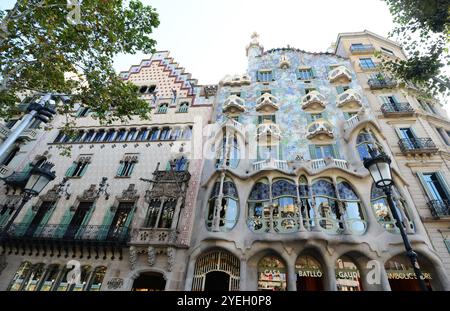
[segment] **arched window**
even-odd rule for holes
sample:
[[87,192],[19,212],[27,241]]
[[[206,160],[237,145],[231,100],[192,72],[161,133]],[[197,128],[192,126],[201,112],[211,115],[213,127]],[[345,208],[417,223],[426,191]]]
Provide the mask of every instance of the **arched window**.
[[47,267],[45,275],[42,282],[39,290],[42,291],[51,291],[57,279],[60,272],[60,266],[57,264],[52,264]]
[[8,288],[9,291],[20,291],[29,278],[31,270],[33,265],[30,262],[26,261],[24,262],[22,262],[22,263],[16,272]]
[[252,231],[259,232],[269,232],[270,228],[270,187],[268,179],[262,179],[255,184],[252,189],[248,199],[248,226]]
[[263,291],[287,291],[287,276],[286,265],[280,257],[273,255],[269,255],[261,259],[258,264],[258,290]]
[[297,277],[297,291],[323,291],[323,275],[324,275],[323,271],[322,266],[319,261],[312,256],[308,255],[304,255],[297,258],[295,265],[295,269]]
[[39,284],[39,283],[44,275],[45,271],[45,264],[43,263],[37,263],[32,266],[30,275],[26,282],[24,288],[21,290],[28,291],[36,291]]
[[299,189],[300,203],[299,201],[300,209],[302,214],[303,224],[304,228],[309,231],[314,225],[314,219],[315,217],[314,210],[311,205],[310,198],[310,193],[309,189],[308,182],[305,176],[301,176],[299,180]]
[[337,291],[361,291],[363,290],[361,282],[360,272],[358,268],[350,258],[346,256],[342,256],[337,260],[335,264],[336,279]]
[[336,194],[335,190],[334,185],[331,181],[323,179],[319,179],[312,184],[313,199],[318,211],[318,223],[321,229],[329,233],[340,233],[343,227],[340,222],[342,218],[341,212],[339,208]]
[[93,272],[88,288],[85,290],[92,291],[99,291],[103,282],[103,280],[105,276],[107,268],[104,266],[99,266],[98,268],[97,266]]
[[3,160],[0,164],[6,166],[9,165],[14,158],[16,156],[20,149],[19,147],[16,147],[12,149]]
[[229,231],[233,229],[236,223],[238,217],[239,209],[238,193],[234,183],[229,177],[225,177],[221,186],[221,181],[217,181],[214,185],[208,204],[209,205],[207,217],[207,222],[206,222],[208,230],[215,231]]
[[[387,231],[394,233],[399,233],[398,229],[395,224],[395,221],[390,210],[385,193],[379,188],[377,188],[373,183],[371,194],[371,203],[378,221]],[[393,199],[395,207],[403,225],[405,229],[414,230],[414,225],[409,215],[407,206],[406,202],[400,195],[398,191],[395,186],[392,187]]]
[[151,141],[154,141],[159,139],[159,135],[160,131],[159,128],[152,128],[150,132],[149,138],[147,138]]
[[344,211],[344,218],[347,228],[351,233],[356,234],[363,234],[366,229],[366,221],[364,221],[364,215],[363,215],[361,202],[359,198],[349,183],[345,181],[339,181],[337,185],[338,192],[339,198],[343,205]]
[[167,113],[168,108],[168,104],[166,103],[164,103],[160,105],[159,106],[157,110],[158,115],[159,114],[163,114]]
[[297,191],[295,183],[285,180],[275,180],[272,185],[272,192],[273,202],[272,216],[273,228],[275,232],[291,232],[298,231],[299,227],[298,225],[299,213],[297,202]]
[[187,140],[191,139],[192,133],[192,126],[188,126],[184,128],[182,136],[182,139]]
[[220,149],[216,151],[217,156],[216,165],[217,167],[221,167],[223,165],[230,168],[235,168],[238,166],[240,157],[239,145],[238,140],[236,134],[231,135],[227,137],[226,130],[223,130],[223,136],[222,141],[220,145]]
[[[415,275],[415,272],[408,257],[404,255],[398,255],[388,260],[385,264],[385,268],[391,289],[391,291],[421,291],[419,284]],[[433,291],[432,281],[436,280],[436,278],[431,271],[427,269],[427,265],[419,260],[419,264],[421,268],[422,276],[424,277],[424,281],[429,291]],[[418,257],[421,259],[421,256]]]
[[381,145],[378,142],[375,136],[370,130],[362,130],[358,135],[357,137],[356,144],[359,155],[361,160],[365,160],[363,159],[366,158],[370,157],[369,151],[368,150],[369,145],[372,150],[382,151],[383,150]]

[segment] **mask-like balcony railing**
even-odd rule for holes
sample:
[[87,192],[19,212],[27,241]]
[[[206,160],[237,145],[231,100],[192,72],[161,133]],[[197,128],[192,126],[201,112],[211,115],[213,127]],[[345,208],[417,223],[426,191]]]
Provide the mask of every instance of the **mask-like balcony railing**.
[[6,235],[8,240],[23,240],[41,242],[50,242],[54,241],[61,242],[63,241],[68,242],[85,242],[89,241],[102,243],[101,242],[124,244],[128,242],[129,232],[128,227],[121,227],[113,228],[110,226],[92,225],[74,226],[70,226],[67,224],[53,224],[37,225],[35,226],[28,223],[16,223],[11,226]]
[[319,171],[328,167],[337,167],[346,170],[350,169],[349,168],[348,162],[346,160],[330,158],[323,158],[321,159],[315,159],[311,160],[310,165],[310,169],[313,171]]
[[341,65],[331,70],[328,75],[329,80],[331,83],[334,82],[341,80],[348,82],[350,82],[352,79],[352,75],[350,71],[346,67]]
[[254,171],[267,170],[275,169],[284,170],[284,171],[288,170],[288,165],[287,161],[283,160],[279,160],[270,158],[271,159],[268,159],[256,162],[253,163],[253,169]]
[[173,245],[177,243],[178,235],[176,229],[154,228],[134,228],[131,232],[130,244],[137,245]]
[[339,95],[337,99],[337,107],[340,108],[345,108],[343,107],[350,108],[357,108],[361,107],[362,103],[362,96],[352,89],[349,89]]
[[279,108],[278,102],[278,98],[273,95],[268,93],[265,93],[259,97],[256,102],[256,108],[255,106],[256,111],[260,112],[263,111],[269,112],[270,111],[277,111]]
[[236,86],[249,85],[251,84],[251,80],[249,76],[246,74],[242,75],[238,75],[230,76],[226,76],[221,82],[223,86],[232,86],[232,87]]
[[427,203],[430,209],[433,216],[433,217],[437,218],[446,217],[450,217],[450,202],[447,200],[432,200]]
[[364,45],[352,45],[350,48],[351,53],[355,55],[366,54],[371,54],[375,52],[375,49],[373,45],[371,44],[366,44]]
[[4,178],[5,177],[9,175],[9,169],[8,167],[4,165],[0,165],[0,177]]
[[406,154],[418,154],[429,153],[427,154],[435,153],[439,150],[438,149],[434,143],[431,138],[407,138],[403,139],[399,139],[399,145],[402,152]]
[[245,112],[245,103],[243,99],[236,95],[230,95],[226,100],[224,103],[223,108],[223,112],[226,113],[238,113]]
[[33,129],[28,129],[24,131],[19,135],[19,139],[25,140],[28,141],[35,139],[37,135],[37,131]]
[[281,131],[278,125],[274,123],[262,123],[264,124],[260,124],[257,128],[257,138],[260,139],[263,137],[269,137],[277,139],[281,138]]
[[4,140],[8,137],[10,133],[10,129],[3,125],[0,125],[0,140]]
[[407,101],[403,103],[386,103],[381,106],[381,110],[384,116],[387,117],[391,117],[391,116],[395,117],[406,116],[410,116],[414,115],[414,110]]
[[309,139],[316,138],[316,137],[321,139],[328,138],[334,138],[333,130],[331,124],[330,126],[329,122],[323,119],[318,119],[308,126],[306,138]]
[[321,94],[317,91],[312,91],[302,97],[301,102],[302,109],[306,110],[307,109],[318,109],[323,110],[326,106],[326,98]]
[[230,127],[242,133],[246,132],[244,130],[244,126],[239,122],[231,118],[228,119],[222,122],[221,127]]
[[371,90],[375,90],[389,88],[393,88],[397,86],[397,82],[396,81],[392,79],[387,77],[382,77],[384,78],[372,78],[368,80],[368,84]]

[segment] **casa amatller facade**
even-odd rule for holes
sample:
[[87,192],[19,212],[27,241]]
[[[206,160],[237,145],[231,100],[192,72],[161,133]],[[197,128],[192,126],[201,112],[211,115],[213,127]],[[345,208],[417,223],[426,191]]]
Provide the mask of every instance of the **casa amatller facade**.
[[[8,222],[22,199],[22,191],[32,168],[51,161],[58,177],[26,205],[1,240],[0,271],[0,290],[18,291],[171,290],[202,291],[212,290],[315,291],[418,290],[418,284],[384,193],[375,186],[363,162],[373,148],[385,152],[392,160],[394,204],[413,248],[417,253],[426,285],[431,290],[450,290],[450,170],[450,120],[438,101],[424,97],[415,86],[393,79],[381,71],[375,51],[392,58],[405,58],[400,45],[368,31],[339,34],[334,49],[324,53],[311,53],[290,47],[264,50],[255,33],[246,49],[248,65],[243,74],[225,76],[217,85],[200,85],[165,52],[157,52],[122,74],[122,78],[139,86],[139,92],[153,107],[151,120],[134,119],[126,123],[100,125],[88,109],[81,107],[73,112],[78,135],[69,138],[59,131],[65,117],[56,116],[49,131],[38,123],[31,125],[7,154],[0,158],[0,176],[4,181],[0,198],[0,228]],[[6,139],[19,117],[0,126],[0,139]],[[70,156],[61,155],[61,149],[70,146]],[[70,279],[76,272],[80,281],[73,285]]]

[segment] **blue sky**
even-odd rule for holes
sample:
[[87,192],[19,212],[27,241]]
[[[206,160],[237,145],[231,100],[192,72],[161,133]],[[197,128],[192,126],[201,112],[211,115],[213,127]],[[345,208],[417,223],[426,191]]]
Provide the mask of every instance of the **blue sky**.
[[[246,69],[245,46],[249,43],[251,34],[255,31],[260,35],[260,41],[266,49],[289,46],[313,52],[325,51],[336,38],[338,33],[369,30],[383,36],[387,36],[393,25],[389,10],[382,0],[342,0],[338,1],[328,0],[172,0],[142,0],[145,4],[149,4],[156,8],[160,16],[161,25],[154,31],[153,37],[158,41],[157,49],[170,51],[175,60],[203,84],[215,84],[227,74],[243,73]],[[117,71],[127,70],[131,65],[138,64],[146,55],[140,53],[135,55],[118,55],[115,59],[115,67]],[[0,0],[0,8],[11,7],[15,0]]]

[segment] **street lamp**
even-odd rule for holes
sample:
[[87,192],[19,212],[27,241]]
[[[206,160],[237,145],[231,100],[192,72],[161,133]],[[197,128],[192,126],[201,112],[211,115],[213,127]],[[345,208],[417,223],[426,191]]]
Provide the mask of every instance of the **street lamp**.
[[399,230],[408,256],[412,265],[421,290],[428,291],[418,261],[416,252],[414,252],[406,234],[398,213],[392,198],[392,187],[393,183],[390,163],[391,165],[391,159],[386,154],[368,146],[370,157],[368,158],[364,158],[364,167],[369,170],[376,187],[382,189],[386,196],[389,207]]
[[55,166],[51,162],[46,162],[40,166],[36,166],[31,169],[30,176],[23,190],[23,197],[22,202],[8,222],[3,229],[2,235],[6,235],[9,229],[20,212],[23,207],[33,196],[37,196],[48,184],[48,183],[56,178],[55,173],[50,170]]

